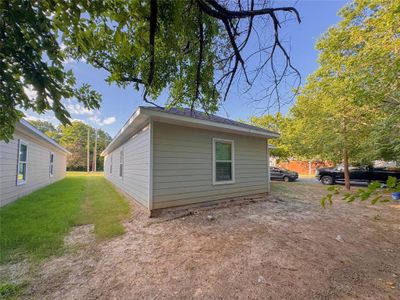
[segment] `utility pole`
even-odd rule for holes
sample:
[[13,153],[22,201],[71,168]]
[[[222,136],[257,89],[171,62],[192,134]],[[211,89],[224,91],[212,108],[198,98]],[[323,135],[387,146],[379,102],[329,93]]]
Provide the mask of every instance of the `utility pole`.
[[97,129],[95,129],[95,142],[93,152],[93,160],[92,171],[95,172],[97,171]]
[[87,173],[91,172],[90,171],[90,151],[89,153],[90,149],[90,136],[89,138],[90,133],[90,129],[88,126],[87,133]]

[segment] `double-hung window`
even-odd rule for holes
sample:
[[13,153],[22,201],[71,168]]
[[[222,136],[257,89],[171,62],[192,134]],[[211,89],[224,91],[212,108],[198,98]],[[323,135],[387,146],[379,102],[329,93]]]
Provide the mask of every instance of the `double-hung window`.
[[19,140],[18,151],[18,155],[17,176],[17,185],[25,184],[27,179],[27,172],[28,152],[28,144],[21,140]]
[[124,152],[122,149],[120,152],[120,162],[119,175],[122,179],[123,176],[123,172],[124,158]]
[[54,168],[54,153],[52,152],[50,152],[50,157],[49,172],[49,176],[51,177],[53,176]]
[[110,171],[109,169],[110,174],[112,174],[112,170],[113,166],[112,167],[113,163],[113,157],[111,154],[110,161]]
[[234,142],[231,140],[220,139],[214,138],[213,141],[213,184],[227,184],[235,182],[235,175],[234,152]]

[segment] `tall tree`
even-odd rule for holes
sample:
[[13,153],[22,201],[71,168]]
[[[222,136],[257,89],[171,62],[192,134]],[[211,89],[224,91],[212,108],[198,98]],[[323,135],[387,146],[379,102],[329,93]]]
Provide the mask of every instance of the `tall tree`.
[[[399,107],[400,83],[400,41],[398,28],[400,28],[400,5],[397,1],[375,0],[355,0],[340,11],[343,20],[336,26],[331,28],[316,45],[320,52],[318,69],[309,78],[292,110],[296,126],[292,129],[297,130],[297,144],[303,151],[320,155],[335,161],[342,160],[344,165],[346,188],[350,188],[348,167],[350,161],[365,161],[383,157],[388,158],[400,148],[391,142],[392,132],[398,132],[400,122]],[[382,145],[383,140],[388,143]]]
[[251,117],[249,121],[251,124],[270,130],[278,132],[281,134],[280,138],[274,139],[268,142],[275,147],[271,149],[270,154],[277,157],[282,160],[286,159],[295,155],[292,145],[290,143],[291,130],[287,130],[290,128],[289,119],[284,116],[280,113],[275,114],[277,115],[266,115],[259,117]]
[[356,0],[342,8],[340,14],[343,19],[337,26],[331,28],[318,43],[316,48],[320,50],[320,68],[315,74],[321,81],[333,78],[342,82],[342,88],[339,92],[347,97],[348,101],[361,106],[366,105],[381,111],[383,116],[378,120],[372,120],[375,124],[371,130],[371,141],[375,146],[373,150],[378,158],[391,159],[400,159],[399,139],[397,133],[400,128],[400,40],[399,32],[400,24],[400,5],[399,1],[375,0]]
[[[73,121],[71,125],[61,125],[59,130],[61,134],[60,144],[71,152],[71,154],[68,159],[68,164],[67,166],[68,170],[74,170],[81,171],[86,170],[87,162],[86,158],[87,142],[87,133],[89,129],[89,141],[90,139],[89,152],[90,156],[93,157],[93,152],[95,140],[95,129],[90,126],[79,121]],[[98,139],[97,149],[98,153],[102,152],[111,140],[111,137],[107,133],[100,129],[97,131]],[[104,158],[97,155],[96,163],[97,167],[97,170],[103,170]]]
[[[381,117],[380,112],[368,105],[359,105],[355,104],[340,93],[345,89],[342,85],[343,83],[333,78],[329,83],[330,93],[327,93],[324,89],[320,89],[321,81],[309,78],[308,82],[297,99],[295,106],[291,109],[290,114],[292,119],[291,126],[290,144],[293,145],[294,151],[298,153],[302,153],[306,156],[319,158],[344,163],[345,182],[346,188],[350,188],[349,175],[349,162],[369,162],[375,158],[373,150],[374,146],[370,138],[370,132],[374,125]],[[338,85],[336,90],[333,88],[335,84]]]
[[60,138],[59,132],[53,124],[47,121],[39,120],[30,120],[29,122],[35,127],[41,131],[49,137],[53,139],[58,142]]
[[[179,1],[161,0],[105,0],[81,1],[47,0],[39,1],[10,0],[0,2],[0,77],[1,90],[7,91],[0,94],[0,139],[10,139],[15,121],[22,116],[21,108],[31,108],[40,113],[51,109],[63,124],[68,123],[69,115],[62,103],[62,99],[75,97],[88,108],[99,108],[99,95],[90,90],[87,84],[77,89],[72,73],[64,69],[62,64],[67,55],[76,59],[83,58],[90,64],[108,72],[107,82],[123,86],[131,85],[137,90],[142,89],[144,101],[154,102],[164,89],[169,88],[169,106],[187,106],[191,108],[199,107],[208,112],[216,111],[221,100],[226,99],[233,84],[243,82],[247,92],[255,85],[259,90],[258,79],[265,85],[260,101],[266,100],[265,106],[281,99],[278,87],[293,75],[294,85],[299,84],[299,73],[292,63],[289,54],[280,38],[280,29],[289,14],[300,23],[300,15],[294,7],[272,7],[270,1],[239,0],[233,1],[201,0],[183,0]],[[29,87],[37,94],[30,101],[26,92]],[[257,68],[249,69],[253,64]]]

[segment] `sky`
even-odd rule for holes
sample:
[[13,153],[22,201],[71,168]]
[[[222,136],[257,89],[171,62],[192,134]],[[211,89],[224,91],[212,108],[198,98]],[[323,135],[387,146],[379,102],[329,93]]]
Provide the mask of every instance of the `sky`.
[[[300,13],[302,21],[299,25],[296,21],[287,22],[282,26],[281,37],[286,41],[286,45],[290,50],[290,54],[293,65],[299,70],[304,84],[307,76],[316,70],[318,53],[315,49],[315,43],[328,28],[338,23],[340,19],[337,13],[348,1],[336,0],[305,0],[289,1],[274,1],[275,6],[294,5]],[[102,104],[100,109],[95,111],[84,109],[82,105],[76,102],[72,101],[65,104],[73,119],[81,120],[97,128],[103,129],[113,137],[133,113],[139,105],[147,105],[143,102],[142,93],[135,91],[133,87],[119,88],[115,84],[110,85],[104,81],[108,74],[101,70],[96,69],[82,62],[69,60],[65,64],[66,69],[72,69],[76,77],[78,84],[88,83],[102,95]],[[264,110],[260,110],[260,104],[251,103],[245,95],[233,88],[227,100],[223,103],[218,115],[236,120],[248,120],[251,116],[263,114]],[[58,126],[58,122],[52,113],[40,115],[28,110],[25,115],[30,119],[38,119],[47,120]],[[162,105],[168,97],[168,91],[164,91],[156,102]],[[285,114],[293,102],[279,109]],[[274,107],[269,113],[276,113],[278,109]]]

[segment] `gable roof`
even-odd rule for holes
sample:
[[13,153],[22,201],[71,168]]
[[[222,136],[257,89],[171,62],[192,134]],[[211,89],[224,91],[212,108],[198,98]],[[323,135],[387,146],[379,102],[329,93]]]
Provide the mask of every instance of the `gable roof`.
[[144,106],[140,106],[120,130],[111,142],[101,154],[102,155],[106,155],[124,143],[136,132],[140,130],[151,120],[174,124],[186,127],[192,127],[232,133],[263,138],[267,139],[280,137],[279,133],[255,126],[243,123],[215,115],[207,114],[206,113],[186,108],[181,109],[177,108],[166,109],[164,108]]
[[30,123],[24,119],[20,119],[20,120],[16,125],[16,129],[18,129],[27,132],[32,135],[32,136],[45,141],[46,143],[50,144],[66,154],[71,154],[69,151],[60,145],[52,139],[35,127]]

